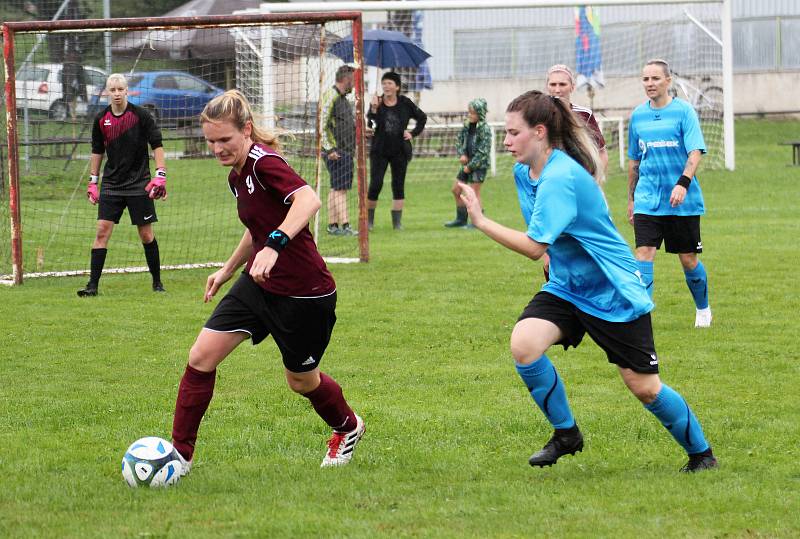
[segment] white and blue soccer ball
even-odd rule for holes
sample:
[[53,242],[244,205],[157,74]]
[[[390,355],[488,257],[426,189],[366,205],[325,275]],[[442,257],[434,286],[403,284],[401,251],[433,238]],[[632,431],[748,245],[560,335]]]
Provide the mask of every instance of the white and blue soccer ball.
[[181,476],[182,465],[176,450],[170,442],[158,437],[144,437],[132,443],[128,448],[122,460],[122,475],[129,486],[134,487],[144,486],[155,487],[164,487],[176,484]]

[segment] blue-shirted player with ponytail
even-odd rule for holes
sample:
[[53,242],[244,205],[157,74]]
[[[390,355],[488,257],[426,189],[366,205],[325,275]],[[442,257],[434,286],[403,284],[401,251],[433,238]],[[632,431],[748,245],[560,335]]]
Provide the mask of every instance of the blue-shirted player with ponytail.
[[697,256],[703,249],[700,233],[700,216],[705,213],[703,196],[695,174],[706,148],[697,115],[689,103],[669,95],[668,91],[671,81],[669,66],[664,60],[655,59],[647,62],[642,72],[642,82],[649,100],[635,109],[632,114],[629,129],[629,168],[628,219],[634,227],[636,247],[635,254],[641,272],[652,299],[654,286],[653,266],[656,252],[663,240],[666,252],[677,254],[684,270],[686,282],[692,294],[696,308],[695,327],[710,327],[712,318],[708,295],[708,279],[704,266]]
[[566,102],[532,90],[516,98],[507,108],[505,145],[517,160],[514,173],[522,213],[528,227],[526,233],[511,229],[486,218],[472,189],[463,183],[460,194],[476,227],[498,243],[536,261],[546,253],[550,256],[550,277],[520,315],[511,335],[511,350],[519,374],[536,403],[555,429],[552,439],[529,459],[530,466],[550,466],[564,455],[582,451],[584,442],[568,402],[566,392],[556,369],[545,354],[551,345],[578,346],[586,332],[605,351],[609,362],[616,365],[626,386],[660,421],[690,456],[683,472],[694,472],[718,466],[697,418],[679,393],[660,381],[650,315],[653,306],[632,253],[611,220],[600,184],[603,170],[597,150],[585,129],[577,123]]

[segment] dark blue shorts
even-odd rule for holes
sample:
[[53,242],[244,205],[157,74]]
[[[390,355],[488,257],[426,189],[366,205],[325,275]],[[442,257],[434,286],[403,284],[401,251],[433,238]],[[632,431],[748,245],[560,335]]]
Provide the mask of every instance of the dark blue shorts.
[[339,160],[332,160],[325,156],[326,165],[330,175],[331,183],[332,190],[349,190],[352,186],[354,167],[353,158],[351,154],[347,152],[336,150],[339,156]]

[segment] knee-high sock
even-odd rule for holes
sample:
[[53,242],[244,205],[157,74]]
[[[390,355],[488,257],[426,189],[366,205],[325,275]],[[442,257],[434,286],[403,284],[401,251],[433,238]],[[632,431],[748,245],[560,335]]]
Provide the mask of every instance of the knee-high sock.
[[303,395],[309,400],[317,413],[330,427],[339,432],[349,432],[356,428],[356,418],[354,413],[344,398],[342,390],[338,383],[333,379],[324,373],[320,373],[321,384],[315,389]]
[[147,265],[152,276],[153,282],[160,282],[160,255],[157,240],[154,238],[152,242],[147,244],[143,244]]
[[644,405],[646,409],[653,413],[681,446],[690,454],[700,453],[708,449],[709,445],[706,440],[701,426],[696,417],[680,394],[665,384],[662,384],[662,388],[652,403]]
[[90,277],[89,282],[97,286],[102,273],[107,253],[107,248],[94,248],[91,250],[90,265]]
[[516,364],[516,369],[534,400],[555,429],[566,429],[575,426],[575,421],[569,406],[564,386],[555,368],[545,354],[541,358],[529,365]]
[[641,279],[644,284],[651,299],[653,298],[654,286],[654,263],[651,261],[645,261],[637,260],[638,268],[641,275]]
[[185,372],[180,382],[175,411],[172,434],[173,444],[183,457],[188,460],[192,459],[200,423],[208,407],[213,395],[216,371],[204,372],[187,365]]
[[687,285],[691,292],[697,309],[704,309],[709,306],[708,293],[708,282],[706,272],[702,262],[698,261],[697,265],[693,270],[689,271],[684,270]]

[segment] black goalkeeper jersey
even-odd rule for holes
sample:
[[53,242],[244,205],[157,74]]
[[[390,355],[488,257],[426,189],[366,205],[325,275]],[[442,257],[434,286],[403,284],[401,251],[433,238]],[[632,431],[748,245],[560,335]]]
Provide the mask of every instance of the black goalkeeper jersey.
[[120,196],[146,196],[145,187],[151,178],[149,164],[148,142],[153,150],[163,146],[161,133],[149,112],[142,108],[129,103],[123,113],[118,116],[113,113],[110,105],[97,115],[93,123],[92,136],[92,153],[99,154],[105,153],[107,158],[102,175],[101,194]]

